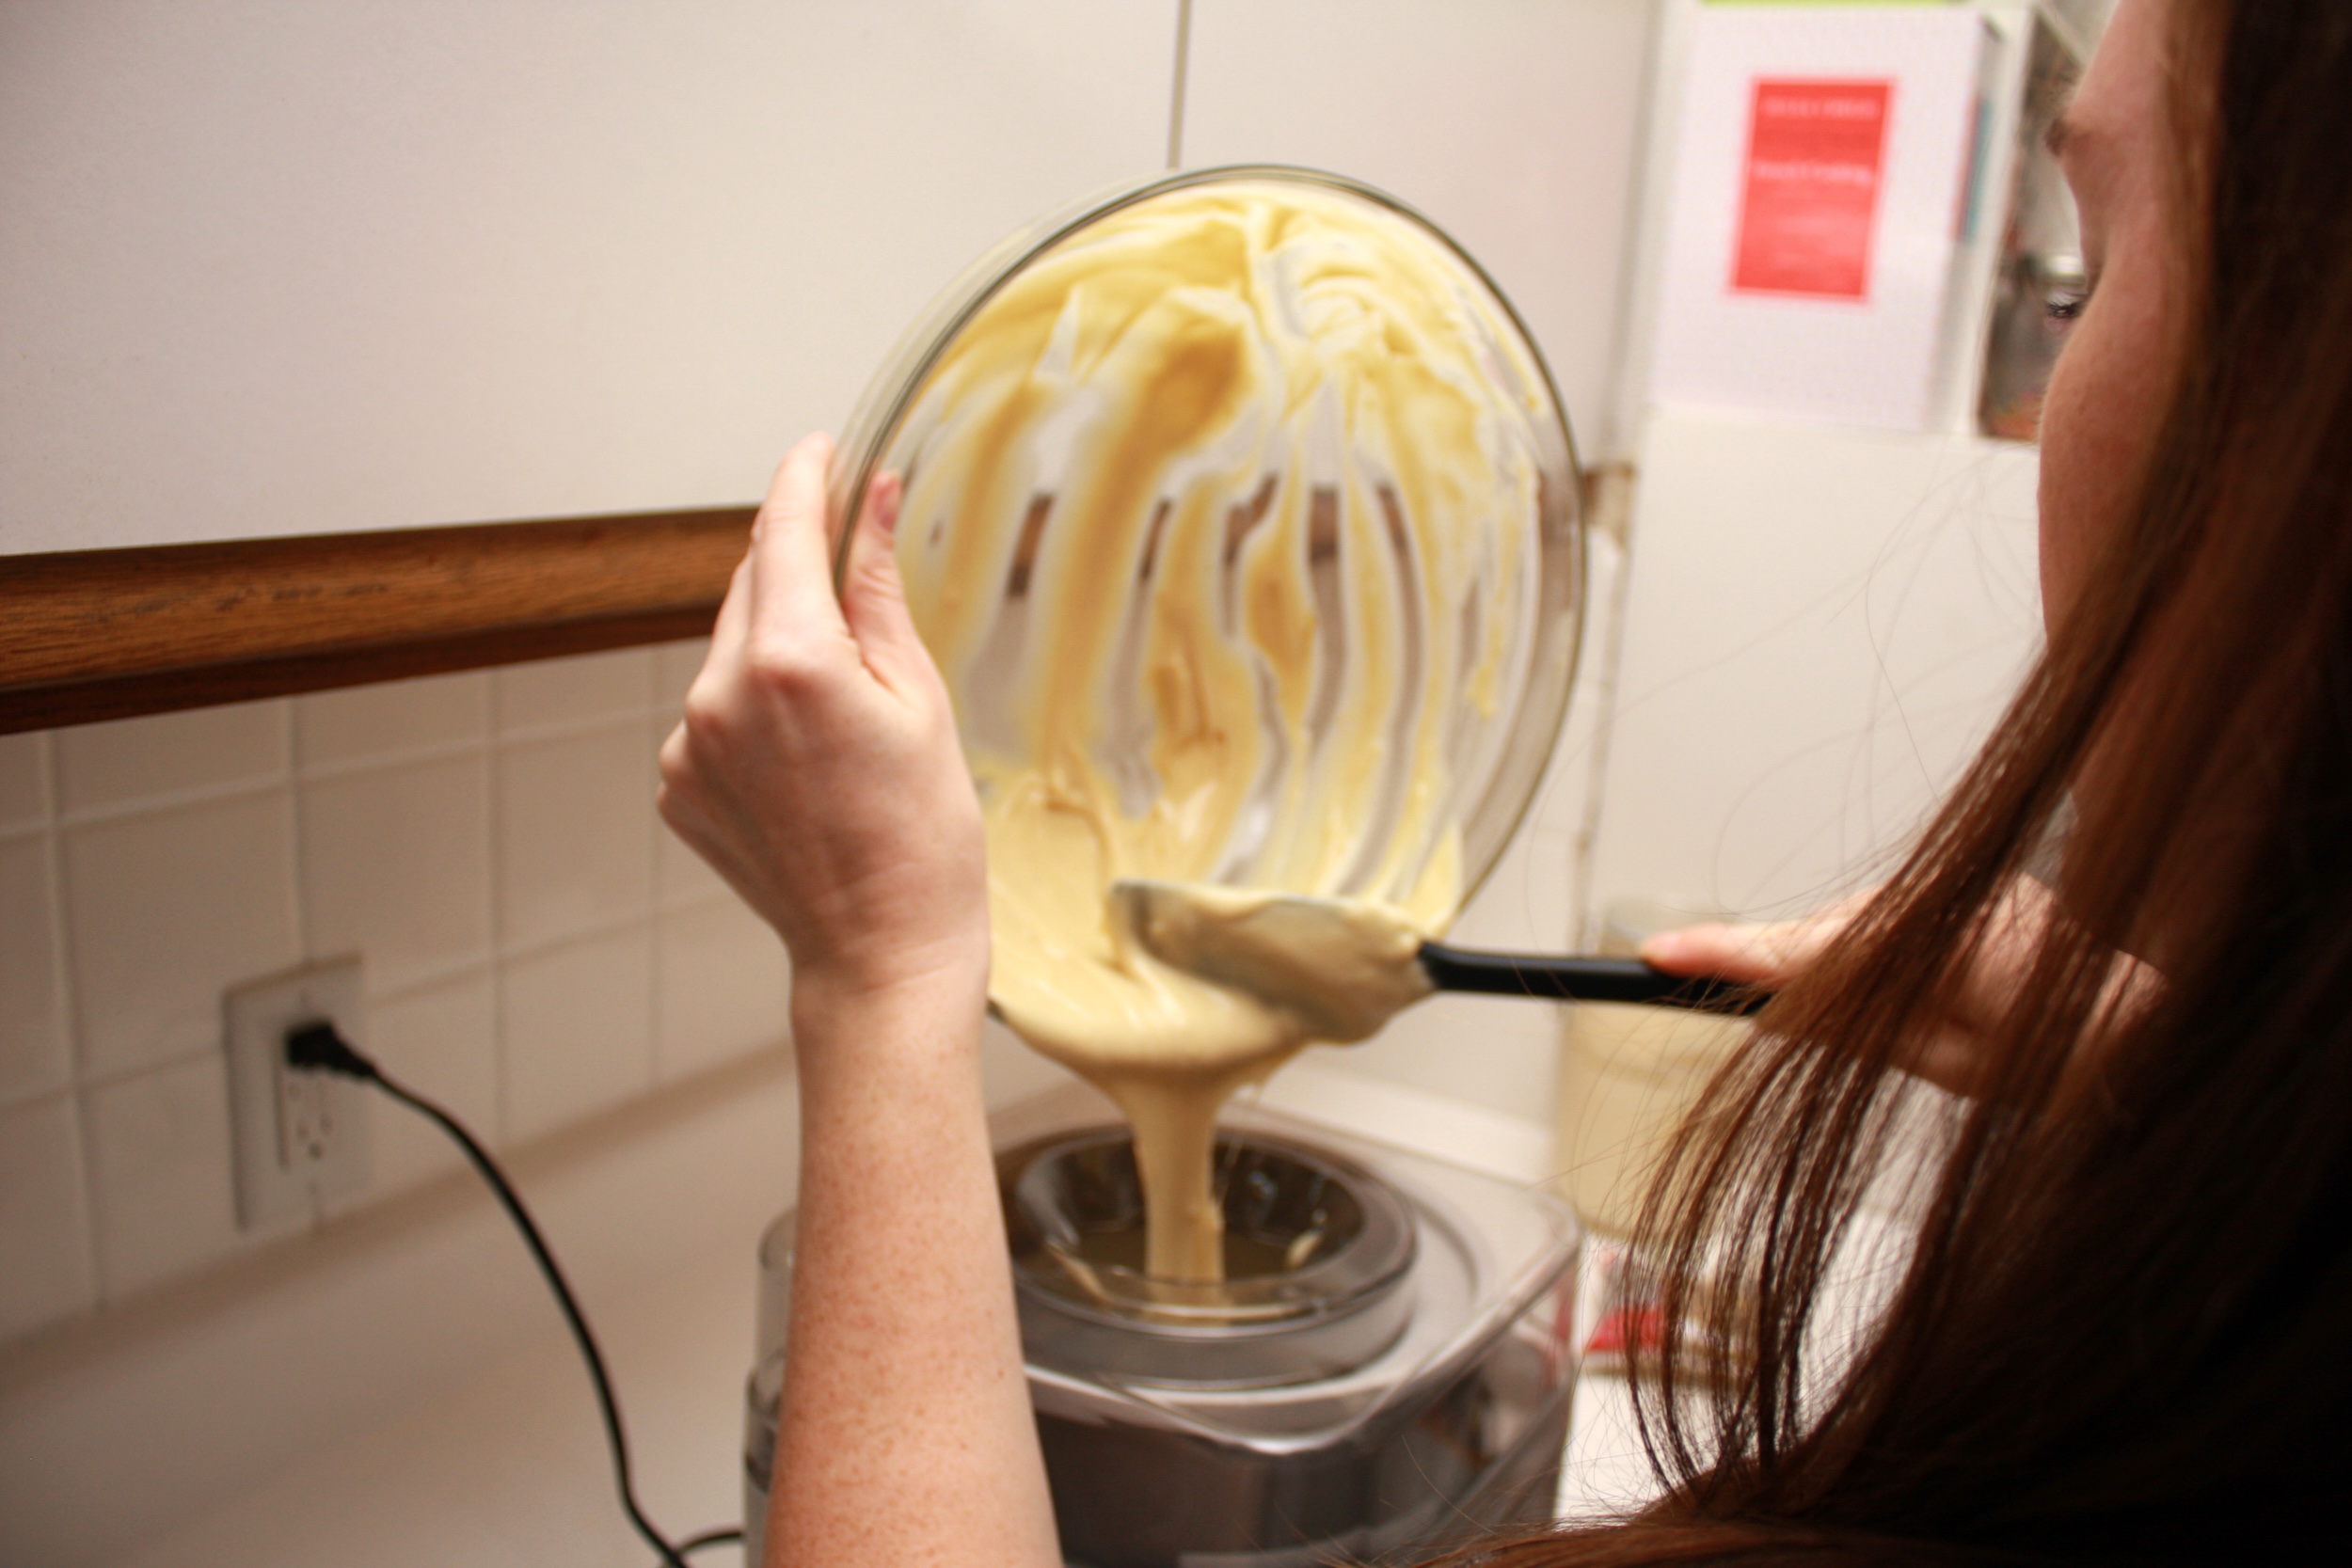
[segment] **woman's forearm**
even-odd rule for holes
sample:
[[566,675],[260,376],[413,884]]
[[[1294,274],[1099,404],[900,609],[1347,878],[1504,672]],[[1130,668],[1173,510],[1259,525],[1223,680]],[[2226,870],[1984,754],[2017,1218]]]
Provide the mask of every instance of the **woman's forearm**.
[[803,1142],[796,1264],[767,1554],[772,1564],[1046,1565],[1057,1561],[1054,1529],[1022,1366],[980,1091],[977,1045],[990,956],[982,819],[946,689],[910,618],[892,552],[898,484],[876,481],[836,596],[824,499],[829,441],[802,441],[778,471],[713,629],[711,650],[661,754],[663,816],[779,933],[792,953]]
[[1015,1326],[1003,1228],[982,1108],[977,1055],[982,997],[971,978],[946,975],[877,993],[827,996],[819,984],[796,992],[793,1020],[802,1055],[802,1158],[792,1314],[768,1539],[771,1564],[1057,1564],[1059,1560]]

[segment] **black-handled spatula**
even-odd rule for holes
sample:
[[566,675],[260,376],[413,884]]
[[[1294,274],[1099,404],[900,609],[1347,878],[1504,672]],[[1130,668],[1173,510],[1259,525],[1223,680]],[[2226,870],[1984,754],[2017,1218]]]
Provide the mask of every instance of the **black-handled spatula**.
[[1319,1022],[1321,1038],[1363,1038],[1403,1007],[1438,990],[1547,999],[1645,1004],[1742,1016],[1758,1011],[1771,995],[1726,980],[1677,976],[1635,959],[1480,952],[1423,941],[1398,911],[1365,901],[1278,895],[1192,883],[1130,879],[1113,882],[1111,905],[1115,931],[1168,965],[1307,1015]]
[[1740,1016],[1753,1015],[1771,999],[1770,993],[1724,980],[1672,974],[1636,958],[1528,955],[1470,950],[1425,942],[1418,949],[1418,960],[1437,990],[1564,1000],[1656,1005]]

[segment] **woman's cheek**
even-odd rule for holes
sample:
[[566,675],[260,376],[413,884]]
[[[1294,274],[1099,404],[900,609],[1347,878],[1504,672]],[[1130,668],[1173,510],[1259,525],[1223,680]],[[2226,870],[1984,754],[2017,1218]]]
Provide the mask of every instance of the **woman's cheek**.
[[2076,323],[2053,372],[2044,405],[2041,442],[2040,550],[2045,630],[2057,627],[2074,605],[2109,541],[2126,528],[2142,482],[2153,467],[2165,417],[2178,383],[2180,324],[2169,308],[2173,295],[2159,266],[2150,261],[2110,276]]
[[2086,482],[2085,446],[2100,439],[2090,415],[2097,404],[2079,391],[2084,356],[2096,346],[2082,333],[2085,322],[2064,348],[2052,373],[2042,416],[2038,509],[2041,592],[2045,633],[2053,633],[2079,594],[2090,554],[2086,536],[2094,531],[2097,496]]

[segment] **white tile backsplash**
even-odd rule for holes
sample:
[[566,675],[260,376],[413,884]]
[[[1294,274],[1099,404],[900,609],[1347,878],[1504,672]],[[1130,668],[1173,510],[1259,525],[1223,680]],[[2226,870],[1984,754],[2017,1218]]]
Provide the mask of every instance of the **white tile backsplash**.
[[511,1139],[527,1138],[618,1103],[652,1085],[652,933],[648,926],[638,925],[506,963],[503,971],[501,1022],[504,1065],[504,1134]]
[[652,892],[655,772],[646,722],[641,718],[615,727],[502,747],[496,761],[496,817],[500,942],[508,949],[535,945],[646,911]]
[[666,1083],[784,1040],[788,1036],[789,966],[784,945],[775,932],[732,895],[661,915],[657,927],[658,977],[657,1076]]
[[[241,1234],[236,1225],[225,1064],[221,1055],[212,1054],[95,1088],[86,1096],[98,1255],[103,1291],[112,1299],[225,1257],[263,1238],[262,1233]],[[283,1234],[306,1223],[296,1219],[268,1233]]]
[[48,811],[47,736],[41,734],[0,735],[0,832],[37,824],[45,818]]
[[[662,907],[671,908],[721,896],[736,896],[717,872],[656,816],[656,895]],[[656,721],[649,742],[658,750],[671,727],[668,721]]]
[[0,1111],[0,1342],[88,1309],[96,1302],[96,1278],[90,1251],[84,1171],[78,1124],[71,1096],[59,1095]]
[[65,829],[66,902],[84,1073],[103,1077],[219,1047],[223,990],[233,983],[291,967],[300,958],[294,867],[294,807],[290,791],[280,790]]
[[617,718],[644,711],[653,700],[654,656],[650,649],[633,649],[516,665],[494,672],[498,725],[503,734]]
[[709,639],[704,638],[663,645],[655,651],[655,708],[659,716],[672,719],[682,705],[688,691],[706,660],[710,645]]
[[381,994],[488,956],[491,887],[487,764],[479,752],[452,758],[345,775],[308,784],[301,795],[301,888],[308,950],[313,955],[363,954],[370,991]]
[[[486,1143],[495,1140],[499,1121],[497,1024],[493,979],[485,970],[369,1006],[367,1050],[390,1078],[445,1109]],[[420,1114],[379,1094],[367,1100],[373,1169],[368,1190],[344,1206],[355,1207],[395,1194],[464,1164],[464,1157],[444,1132]]]
[[56,732],[62,812],[70,815],[176,796],[190,791],[221,789],[283,779],[289,768],[288,705],[281,700],[201,709],[84,726]]
[[297,748],[300,764],[307,770],[348,765],[424,750],[484,741],[489,734],[490,674],[479,671],[450,675],[398,681],[302,697],[295,700]]
[[51,843],[45,834],[0,841],[0,1104],[68,1085],[71,1076],[56,941]]
[[[198,1268],[259,1241],[235,1229],[221,1053],[222,993],[309,959],[358,953],[369,983],[369,1046],[389,1069],[492,1141],[528,1138],[784,1038],[788,970],[780,942],[656,820],[655,753],[707,644],[698,641],[0,739],[0,1341]],[[330,1215],[366,1206],[454,1167],[439,1132],[388,1103],[371,1101],[374,1173],[365,1192],[327,1206]],[[52,812],[53,775],[65,779],[61,809]]]

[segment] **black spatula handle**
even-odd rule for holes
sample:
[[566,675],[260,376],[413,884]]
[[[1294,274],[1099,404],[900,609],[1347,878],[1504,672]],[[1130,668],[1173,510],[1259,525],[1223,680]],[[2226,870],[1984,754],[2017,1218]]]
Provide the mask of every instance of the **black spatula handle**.
[[1772,999],[1770,992],[1715,978],[1692,978],[1669,974],[1636,959],[1527,955],[1471,951],[1426,942],[1420,948],[1420,962],[1439,990],[1551,999],[1656,1005],[1740,1016],[1754,1014]]

